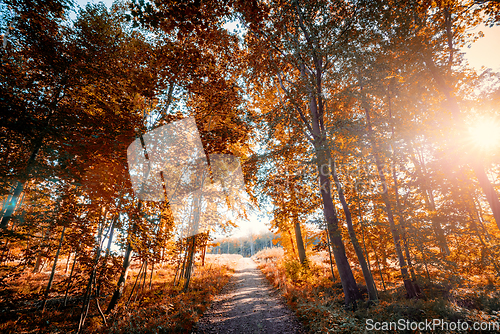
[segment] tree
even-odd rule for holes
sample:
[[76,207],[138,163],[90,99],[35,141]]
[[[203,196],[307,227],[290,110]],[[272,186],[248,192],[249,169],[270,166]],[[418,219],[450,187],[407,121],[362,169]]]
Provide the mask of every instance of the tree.
[[[333,252],[341,280],[347,305],[352,305],[359,297],[359,292],[346,256],[337,215],[332,199],[329,175],[329,156],[326,125],[327,105],[326,94],[330,93],[323,85],[324,80],[335,81],[336,74],[333,59],[338,56],[353,23],[356,6],[341,2],[322,3],[308,2],[302,5],[295,1],[289,4],[270,3],[257,8],[254,3],[239,9],[249,31],[246,38],[250,52],[248,66],[253,69],[247,82],[249,86],[262,92],[267,87],[277,86],[277,94],[281,95],[284,101],[282,112],[294,118],[296,123],[301,123],[303,136],[312,147],[317,168],[324,214],[333,246]],[[272,119],[269,124],[276,124],[281,115],[265,114]],[[333,14],[326,15],[328,10],[334,10]],[[273,11],[273,17],[268,15]]]
[[[13,193],[0,222],[0,228],[6,229],[19,200],[26,181],[35,174],[36,160],[44,141],[53,135],[53,125],[57,117],[65,107],[63,101],[68,90],[76,82],[71,73],[73,65],[67,54],[68,48],[65,38],[67,32],[62,23],[65,13],[69,8],[69,2],[65,0],[40,3],[34,3],[22,1],[9,1],[5,4],[12,7],[11,28],[6,45],[1,51],[2,98],[0,107],[4,114],[2,118],[3,146],[8,148],[8,155],[4,165],[7,183],[15,184]],[[23,150],[29,154],[22,154]]]

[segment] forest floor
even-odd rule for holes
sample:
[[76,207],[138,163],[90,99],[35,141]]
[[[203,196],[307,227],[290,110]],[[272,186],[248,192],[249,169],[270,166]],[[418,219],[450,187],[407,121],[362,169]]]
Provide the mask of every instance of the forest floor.
[[306,333],[293,312],[289,310],[282,298],[270,285],[255,262],[249,258],[242,258],[238,263],[235,273],[220,295],[216,297],[214,302],[210,308],[202,317],[194,328],[193,333]]
[[[175,272],[175,266],[156,266],[150,288],[145,284],[132,295],[132,289],[140,272],[141,262],[137,261],[132,263],[123,296],[118,305],[115,312],[107,317],[107,324],[104,324],[95,306],[95,300],[91,303],[88,318],[85,324],[83,333],[112,333],[117,334],[144,333],[190,333],[193,325],[210,305],[212,300],[228,282],[242,255],[206,255],[205,266],[196,265],[188,292],[182,292],[182,283],[174,287],[172,283]],[[35,274],[28,268],[15,277],[6,277],[5,272],[12,268],[5,266],[0,268],[0,298],[0,333],[51,333],[75,333],[78,326],[85,284],[89,280],[82,270],[74,270],[79,274],[74,279],[73,288],[69,295],[67,307],[63,303],[69,273],[65,272],[65,261],[60,261],[57,268],[52,292],[50,294],[47,310],[42,313],[43,294],[51,271],[44,270]],[[113,291],[108,289],[98,301],[105,310]],[[115,287],[117,277],[112,277],[109,285],[111,289]],[[10,266],[18,265],[11,262]]]

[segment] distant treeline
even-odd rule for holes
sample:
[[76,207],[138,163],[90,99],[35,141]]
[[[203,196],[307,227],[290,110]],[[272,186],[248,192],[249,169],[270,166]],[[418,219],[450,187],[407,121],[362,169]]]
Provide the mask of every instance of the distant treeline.
[[279,240],[279,236],[269,232],[257,235],[251,235],[238,238],[228,238],[215,240],[211,247],[209,247],[208,252],[214,254],[239,254],[245,257],[252,256],[259,251],[266,248],[277,247],[281,247]]

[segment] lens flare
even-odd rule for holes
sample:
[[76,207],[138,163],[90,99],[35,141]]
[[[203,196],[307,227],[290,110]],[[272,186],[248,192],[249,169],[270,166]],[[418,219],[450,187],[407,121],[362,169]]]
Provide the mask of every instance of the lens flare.
[[475,147],[484,151],[489,151],[500,148],[500,124],[497,120],[489,119],[482,119],[475,122],[469,129],[470,138],[472,143]]

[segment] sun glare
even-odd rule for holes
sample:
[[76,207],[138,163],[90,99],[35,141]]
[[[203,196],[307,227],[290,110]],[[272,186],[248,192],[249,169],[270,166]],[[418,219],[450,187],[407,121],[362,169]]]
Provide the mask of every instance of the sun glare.
[[498,121],[491,119],[481,119],[474,123],[469,129],[470,134],[472,142],[474,146],[482,150],[489,151],[500,147],[500,124]]

